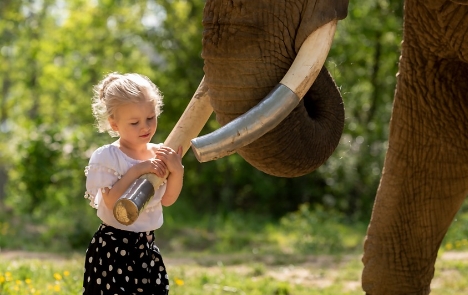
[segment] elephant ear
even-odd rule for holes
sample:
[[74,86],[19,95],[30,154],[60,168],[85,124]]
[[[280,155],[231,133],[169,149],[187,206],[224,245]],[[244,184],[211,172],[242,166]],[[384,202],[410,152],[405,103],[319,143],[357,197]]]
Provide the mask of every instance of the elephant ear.
[[320,27],[333,20],[341,20],[346,18],[348,9],[348,0],[319,0],[315,1],[307,1],[303,10],[302,9],[301,21],[297,33],[295,43],[295,50],[298,52],[306,38]]

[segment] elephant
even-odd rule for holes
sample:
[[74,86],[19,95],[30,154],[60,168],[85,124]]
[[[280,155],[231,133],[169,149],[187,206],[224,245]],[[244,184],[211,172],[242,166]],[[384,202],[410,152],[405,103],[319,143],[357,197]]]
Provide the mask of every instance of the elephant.
[[[366,294],[429,294],[439,247],[454,217],[468,192],[468,81],[468,0],[416,0],[405,1],[402,49],[390,127],[389,143],[382,174],[364,244],[362,282],[362,287]],[[312,172],[332,154],[341,136],[344,122],[341,96],[331,76],[322,64],[315,65],[315,81],[308,81],[313,71],[300,75],[290,71],[312,34],[346,17],[348,4],[347,0],[255,0],[206,0],[203,18],[203,56],[205,76],[199,89],[209,100],[221,128],[213,133],[192,140],[192,147],[200,161],[215,159],[235,151],[254,167],[268,174],[283,177],[294,177]],[[268,112],[268,123],[264,123],[262,109],[283,90],[286,96],[277,100],[286,104],[293,100],[290,113],[275,117]],[[283,83],[286,78],[303,87],[288,90]],[[213,146],[214,155],[203,159],[203,151],[206,146]],[[251,125],[260,126],[261,132],[250,138]],[[217,140],[223,141],[222,148],[217,149]],[[241,137],[242,145],[234,145]]]
[[389,142],[379,187],[377,193],[364,245],[362,285],[367,294],[429,294],[431,281],[434,275],[434,267],[440,245],[454,217],[468,193],[468,0],[429,0],[425,1],[405,1],[404,14],[403,41],[390,127]]

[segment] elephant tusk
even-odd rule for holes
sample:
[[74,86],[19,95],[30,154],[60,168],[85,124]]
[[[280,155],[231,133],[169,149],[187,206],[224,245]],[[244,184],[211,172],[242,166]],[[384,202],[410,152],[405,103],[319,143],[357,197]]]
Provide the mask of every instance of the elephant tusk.
[[303,98],[314,82],[323,66],[330,50],[337,25],[337,20],[334,20],[321,27],[313,33],[309,35],[302,45],[292,65],[280,83],[286,86],[296,93],[298,97]]
[[238,149],[251,143],[271,130],[281,123],[299,103],[314,82],[323,66],[331,46],[338,20],[333,20],[315,31],[305,40],[289,70],[280,82],[261,102],[244,114],[235,119],[224,126],[213,132],[191,140],[193,152],[199,162],[205,162],[217,159],[234,153]]
[[199,162],[204,162],[217,159],[232,154],[239,148],[247,144],[252,142],[276,126],[280,122],[296,107],[300,100],[298,96],[286,86],[278,84],[259,104],[243,115],[235,119],[224,126],[206,135],[192,139],[192,149]]
[[181,145],[184,156],[191,144],[190,140],[198,136],[213,112],[208,94],[208,88],[205,84],[203,77],[200,84],[179,120],[171,132],[165,140],[164,144],[176,150]]

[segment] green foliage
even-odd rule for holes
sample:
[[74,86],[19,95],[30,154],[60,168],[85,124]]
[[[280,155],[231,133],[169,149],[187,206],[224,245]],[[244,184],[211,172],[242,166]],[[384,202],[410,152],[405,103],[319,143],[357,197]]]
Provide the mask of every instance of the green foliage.
[[320,205],[312,209],[306,204],[303,204],[297,212],[290,213],[281,219],[279,229],[271,230],[272,235],[276,231],[280,234],[275,234],[283,243],[283,247],[294,253],[310,253],[333,254],[346,252],[350,252],[362,249],[362,238],[365,232],[365,225],[357,223],[353,224],[348,224],[343,214],[333,210],[325,211]]
[[465,202],[462,207],[457,214],[444,239],[441,246],[442,250],[452,251],[454,250],[459,251],[468,250],[468,203]]
[[340,143],[332,157],[317,172],[326,185],[320,187],[316,200],[347,214],[368,221],[383,166],[385,152],[387,148],[388,126],[395,87],[402,32],[403,1],[372,1],[350,2],[348,17],[339,23],[335,39],[328,58],[327,67],[334,78],[342,93],[345,106],[345,129]]
[[105,134],[100,135],[95,132],[90,106],[93,85],[106,73],[112,71],[134,71],[149,75],[154,73],[143,45],[142,37],[146,32],[141,24],[141,19],[146,12],[146,2],[142,1],[115,6],[105,2],[94,2],[73,0],[64,2],[52,1],[32,2],[28,1],[2,2],[5,9],[1,9],[0,38],[7,41],[0,49],[0,77],[3,81],[1,111],[2,133],[2,152],[0,162],[8,171],[8,180],[4,205],[16,215],[26,215],[24,222],[37,223],[38,242],[50,245],[53,240],[56,244],[52,248],[60,249],[60,244],[70,244],[79,247],[84,247],[89,239],[90,229],[96,227],[97,221],[95,214],[83,200],[84,188],[84,170],[91,151],[111,138]]
[[169,208],[165,212],[165,225],[157,231],[162,249],[166,249],[176,253],[191,251],[214,254],[233,253],[252,253],[260,255],[272,254],[290,261],[296,255],[336,254],[360,252],[366,228],[366,223],[356,221],[350,223],[343,213],[332,210],[327,210],[320,206],[312,207],[306,204],[297,211],[286,214],[279,221],[254,214],[238,213],[218,214],[195,216],[180,213],[182,208]]
[[[108,71],[138,72],[149,76],[161,89],[165,97],[164,111],[160,118],[155,142],[163,142],[181,115],[203,76],[203,61],[201,57],[202,15],[204,0],[143,0],[126,2],[70,0],[20,1],[5,0],[0,3],[0,125],[0,170],[8,174],[5,188],[0,190],[0,208],[16,215],[27,215],[26,221],[40,224],[42,238],[54,237],[64,231],[69,235],[62,241],[84,248],[85,236],[95,229],[95,212],[83,201],[84,185],[84,168],[92,151],[97,147],[112,140],[107,134],[97,134],[89,105],[93,87]],[[401,37],[402,1],[366,1],[350,4],[348,18],[340,22],[327,65],[342,91],[346,108],[346,126],[342,140],[334,154],[319,170],[306,176],[290,179],[269,176],[253,168],[236,154],[213,162],[199,164],[191,151],[183,158],[186,171],[184,187],[176,208],[186,215],[198,216],[228,216],[230,212],[246,212],[259,218],[279,218],[308,202],[313,209],[318,204],[346,215],[345,220],[368,220],[383,163]],[[213,116],[203,130],[202,135],[219,127]]]

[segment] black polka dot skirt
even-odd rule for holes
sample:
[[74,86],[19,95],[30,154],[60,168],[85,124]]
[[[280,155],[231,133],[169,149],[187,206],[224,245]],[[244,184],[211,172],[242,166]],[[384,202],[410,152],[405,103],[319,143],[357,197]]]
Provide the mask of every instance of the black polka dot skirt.
[[[115,295],[142,294],[165,295],[169,293],[169,282],[165,266],[158,248],[154,243],[154,232],[133,232],[121,230],[115,228],[107,225],[101,224],[91,241],[86,252],[83,287],[83,294],[88,295]],[[148,242],[147,236],[150,236],[152,242]]]

